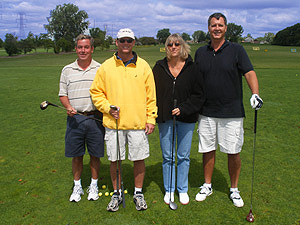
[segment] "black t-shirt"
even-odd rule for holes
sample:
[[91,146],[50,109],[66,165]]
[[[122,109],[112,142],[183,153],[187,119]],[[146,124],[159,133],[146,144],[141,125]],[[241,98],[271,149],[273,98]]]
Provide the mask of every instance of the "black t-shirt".
[[225,41],[221,48],[216,52],[211,48],[210,44],[199,48],[195,54],[195,61],[199,69],[202,73],[204,77],[204,87],[206,98],[201,114],[206,116],[220,118],[236,118],[245,117],[243,102],[242,75],[254,69],[245,50],[242,46],[236,43]]

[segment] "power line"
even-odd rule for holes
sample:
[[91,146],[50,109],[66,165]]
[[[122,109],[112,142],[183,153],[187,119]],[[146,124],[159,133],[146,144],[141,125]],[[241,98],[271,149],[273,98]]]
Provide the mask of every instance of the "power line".
[[19,14],[18,12],[19,18],[17,19],[19,30],[19,37],[20,39],[24,39],[25,37],[25,25],[26,27],[25,23],[26,19],[23,17],[25,17],[25,13],[21,12]]

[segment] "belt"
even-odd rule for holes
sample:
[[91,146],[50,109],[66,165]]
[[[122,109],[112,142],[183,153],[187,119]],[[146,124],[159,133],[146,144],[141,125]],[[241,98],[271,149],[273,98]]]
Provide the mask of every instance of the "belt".
[[85,116],[93,115],[97,114],[98,111],[92,111],[88,112],[79,112],[79,114],[81,114]]

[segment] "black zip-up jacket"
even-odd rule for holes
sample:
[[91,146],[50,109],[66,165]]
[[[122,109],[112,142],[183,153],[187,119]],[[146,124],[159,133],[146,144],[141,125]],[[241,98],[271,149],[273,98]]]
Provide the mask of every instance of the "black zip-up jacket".
[[[175,78],[171,73],[168,66],[166,56],[164,59],[157,61],[153,69],[154,76],[156,88],[156,93],[158,112],[157,123],[161,123],[168,120],[172,120],[172,110],[177,107],[180,109],[180,115],[176,118],[178,121],[190,123],[196,122],[205,99],[204,94],[203,81],[203,77],[201,71],[196,69],[196,64],[194,64],[190,55],[189,55],[185,62],[184,66],[177,77]],[[174,108],[174,99],[176,99],[177,104]]]

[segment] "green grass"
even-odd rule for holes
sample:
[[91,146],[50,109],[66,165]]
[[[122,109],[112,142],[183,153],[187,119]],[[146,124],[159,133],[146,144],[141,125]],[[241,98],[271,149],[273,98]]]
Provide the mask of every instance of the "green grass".
[[[230,182],[228,175],[226,155],[217,151],[217,159],[213,179],[214,193],[205,201],[200,203],[193,200],[199,187],[203,182],[202,157],[197,151],[198,138],[195,129],[191,152],[191,163],[189,181],[190,204],[183,206],[178,203],[178,197],[174,197],[179,209],[173,212],[163,203],[162,160],[157,128],[149,138],[151,155],[146,161],[146,174],[144,190],[149,209],[143,212],[137,212],[132,202],[133,182],[133,164],[127,160],[123,163],[123,174],[124,186],[129,192],[126,196],[126,209],[121,208],[117,213],[110,213],[105,210],[110,198],[101,196],[98,201],[90,202],[86,199],[87,195],[77,204],[68,201],[72,186],[71,159],[64,157],[64,136],[66,124],[65,112],[52,107],[44,111],[39,110],[39,104],[46,99],[58,104],[58,83],[62,67],[76,59],[76,53],[56,55],[51,53],[29,55],[22,57],[0,58],[0,119],[1,123],[0,138],[0,177],[1,181],[0,204],[0,224],[174,224],[247,224],[245,219],[250,209],[250,203],[253,139],[253,111],[249,106],[250,91],[244,81],[244,102],[247,116],[244,122],[245,134],[245,141],[242,153],[242,169],[239,182],[239,188],[246,205],[242,208],[235,208],[228,198]],[[253,201],[253,209],[256,224],[300,224],[300,179],[299,175],[300,167],[299,141],[300,129],[299,105],[300,67],[300,50],[296,53],[290,53],[290,47],[262,45],[259,51],[252,51],[253,45],[245,45],[259,78],[260,84],[260,94],[264,101],[264,106],[258,113],[258,123],[256,144],[255,173]],[[152,66],[165,55],[159,52],[160,45],[153,47],[136,47],[135,51]],[[109,173],[109,163],[105,156],[101,161],[99,186],[105,184],[109,187],[101,192],[112,190]],[[82,183],[85,188],[90,184],[89,159],[85,156]],[[95,51],[94,58],[101,63],[113,54],[113,51]],[[196,49],[200,45],[192,45],[192,57]]]

